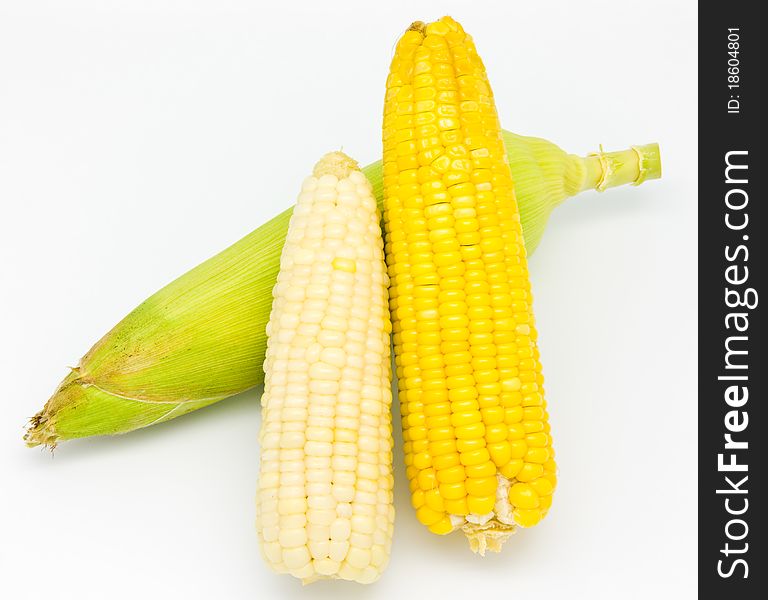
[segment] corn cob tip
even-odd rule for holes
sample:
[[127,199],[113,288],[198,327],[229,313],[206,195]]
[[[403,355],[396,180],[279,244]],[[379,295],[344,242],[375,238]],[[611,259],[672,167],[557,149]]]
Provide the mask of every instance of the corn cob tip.
[[484,556],[486,551],[496,552],[500,552],[507,539],[517,531],[515,526],[502,523],[494,519],[483,525],[467,522],[462,526],[462,530],[468,540],[470,548],[474,553]]
[[411,23],[411,24],[407,29],[406,31],[416,31],[423,34],[425,30],[426,26],[426,24],[422,21],[415,21]]
[[343,152],[336,151],[325,154],[315,166],[313,170],[313,177],[319,178],[325,175],[332,175],[340,179],[348,178],[351,173],[360,169],[359,164]]

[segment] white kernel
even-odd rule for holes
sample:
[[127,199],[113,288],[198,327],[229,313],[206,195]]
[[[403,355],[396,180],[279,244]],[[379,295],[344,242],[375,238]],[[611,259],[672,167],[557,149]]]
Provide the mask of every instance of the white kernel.
[[350,549],[349,542],[345,541],[331,541],[329,548],[329,558],[335,561],[340,562],[344,561]]
[[287,515],[301,513],[305,513],[307,509],[307,502],[306,498],[289,498],[287,499],[280,499],[278,502],[278,511],[280,515]]
[[320,321],[321,327],[325,330],[329,330],[342,332],[346,332],[348,329],[347,322],[345,319],[331,315],[324,315]]
[[326,577],[330,577],[336,575],[340,566],[338,561],[335,561],[329,558],[325,558],[314,562],[315,569],[318,574]]
[[262,530],[262,536],[265,542],[273,542],[279,539],[280,530],[278,526],[265,526]]
[[336,513],[340,518],[349,519],[354,514],[353,509],[351,503],[339,503],[336,509]]
[[[307,519],[313,525],[325,527],[325,538],[321,539],[328,539],[329,536],[328,529],[337,516],[336,511],[333,510],[312,508],[307,511]],[[310,538],[314,540],[318,538]]]
[[[347,555],[346,560],[347,563],[354,568],[359,569],[363,569],[369,565],[371,561],[371,550],[351,547]],[[286,556],[285,564],[290,567]]]
[[277,541],[262,544],[263,551],[268,563],[276,569],[282,562],[282,548]]
[[379,450],[379,439],[369,436],[361,436],[358,440],[358,445],[361,450],[369,452],[374,452]]
[[[353,429],[359,427],[359,422],[357,417],[345,417],[339,415],[336,419],[336,426],[342,428],[349,429]],[[362,420],[363,415],[361,415],[359,420]]]
[[339,384],[338,381],[328,380],[321,380],[311,380],[309,384],[309,389],[311,393],[325,395],[330,395],[338,393]]
[[369,517],[357,515],[352,517],[352,530],[359,533],[370,534],[375,530],[375,521]]
[[314,560],[322,559],[327,557],[330,545],[330,541],[326,539],[322,540],[311,541],[307,544],[309,551],[311,555]]
[[306,515],[302,513],[298,514],[279,516],[279,525],[281,529],[297,529],[304,528],[307,522],[306,519]]
[[348,539],[351,533],[351,525],[349,519],[337,518],[330,527],[330,538],[334,541],[344,541]]
[[313,561],[310,560],[305,566],[297,569],[291,569],[290,574],[296,578],[300,579],[304,583],[308,583],[315,579],[316,579],[316,573],[314,568]]
[[331,510],[335,511],[337,504],[337,502],[332,495],[326,496],[313,496],[308,497],[308,504],[309,508],[313,509],[324,510]]
[[[328,456],[306,456],[304,462],[309,474],[322,474],[328,472],[331,467],[331,458]],[[332,474],[328,473],[329,482]]]
[[307,496],[331,496],[333,487],[332,484],[331,477],[325,476],[325,481],[314,481],[306,483],[306,492]]
[[311,559],[309,552],[305,546],[300,546],[302,547],[286,549],[283,552],[283,562],[288,569],[292,570],[304,567]]
[[279,516],[275,513],[270,512],[265,514],[260,514],[258,520],[259,526],[262,531],[268,528],[274,527],[278,527],[279,521]]
[[322,329],[318,335],[318,343],[327,348],[330,347],[339,348],[345,345],[345,336],[343,332],[339,331]]
[[310,427],[306,427],[306,436],[307,440],[311,441],[324,442],[334,442],[334,432],[331,428]]
[[337,368],[341,368],[345,366],[346,362],[346,354],[341,348],[323,348],[320,355],[320,359],[324,362]]
[[282,500],[283,499],[294,498],[303,498],[306,496],[304,486],[297,486],[281,485],[278,489],[278,498]]
[[340,192],[345,192],[354,191],[356,187],[356,183],[348,177],[340,180],[337,184],[336,189]]
[[367,492],[357,491],[355,497],[355,502],[364,505],[375,506],[377,503],[377,499],[376,494],[369,493]]
[[309,456],[314,456],[318,457],[325,456],[331,457],[333,453],[333,443],[322,442],[308,441],[304,445],[304,451]]
[[305,444],[305,438],[303,432],[297,431],[299,432],[285,432],[281,435],[280,440],[280,448],[290,449],[295,448],[302,448]]
[[358,453],[358,445],[352,443],[338,442],[333,443],[333,452],[334,456],[356,456]]
[[341,378],[341,372],[339,368],[330,364],[319,361],[310,365],[309,372],[309,376],[312,378],[327,381],[339,381]]
[[[334,191],[339,182],[339,179],[335,175],[331,174],[325,174],[318,178],[317,179],[317,187],[321,189],[316,195],[320,193],[325,188],[327,188]],[[354,170],[351,174],[355,174]]]
[[284,528],[280,530],[279,541],[283,548],[295,548],[300,546],[304,546],[307,542],[307,537],[304,529],[300,528],[296,529],[288,529]]
[[355,472],[355,468],[352,464],[352,460],[345,463],[345,469],[337,469],[333,477],[334,484],[354,487],[358,480]]
[[372,535],[357,532],[353,531],[350,535],[349,541],[351,546],[356,548],[367,549],[371,549],[373,545]]
[[323,346],[315,342],[310,344],[306,348],[305,355],[305,359],[307,363],[311,365],[319,360],[323,347]]
[[313,251],[300,247],[296,247],[291,257],[294,264],[299,265],[313,265],[315,256]]
[[369,584],[375,582],[379,578],[380,574],[378,569],[371,565],[361,571],[355,581],[361,584]]
[[350,486],[334,485],[333,488],[333,497],[336,501],[343,502],[350,502],[354,499],[355,493],[355,488]]

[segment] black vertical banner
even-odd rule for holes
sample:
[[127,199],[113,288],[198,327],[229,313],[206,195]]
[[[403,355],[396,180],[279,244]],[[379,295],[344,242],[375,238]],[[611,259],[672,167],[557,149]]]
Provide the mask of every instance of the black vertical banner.
[[768,498],[765,466],[768,461],[768,421],[766,416],[768,367],[765,349],[768,342],[765,313],[768,308],[768,243],[768,217],[765,181],[768,176],[768,158],[761,138],[767,133],[762,117],[768,103],[764,85],[767,35],[758,16],[759,2],[699,3],[699,476],[699,596],[746,599],[768,597],[768,538],[765,527]]

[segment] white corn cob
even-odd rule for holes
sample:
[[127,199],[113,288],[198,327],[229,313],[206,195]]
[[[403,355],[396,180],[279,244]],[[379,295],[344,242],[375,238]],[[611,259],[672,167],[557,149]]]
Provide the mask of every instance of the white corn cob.
[[262,449],[257,510],[257,527],[265,559],[275,571],[292,574],[307,583],[320,578],[340,578],[368,584],[379,577],[388,561],[394,518],[392,460],[390,325],[387,298],[388,285],[378,213],[371,186],[355,161],[338,151],[324,156],[303,184],[283,248],[267,335],[261,440]]

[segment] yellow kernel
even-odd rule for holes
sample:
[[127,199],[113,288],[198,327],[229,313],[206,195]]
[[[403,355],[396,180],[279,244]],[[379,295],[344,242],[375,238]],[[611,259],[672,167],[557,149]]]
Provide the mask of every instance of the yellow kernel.
[[[451,378],[455,376],[465,376],[470,375],[474,372],[471,364],[465,363],[461,363],[459,364],[449,365],[445,367],[445,373],[447,378]],[[450,388],[450,386],[447,379],[448,384]]]
[[551,507],[553,496],[550,494],[540,498],[540,509],[544,514]]
[[539,421],[543,420],[545,416],[545,412],[543,408],[536,406],[528,406],[523,409],[523,421]]
[[476,398],[469,398],[467,399],[463,399],[450,402],[450,406],[453,413],[473,411],[479,411],[479,404]]
[[437,487],[437,481],[435,476],[435,472],[433,468],[428,468],[430,469],[425,469],[419,472],[418,477],[418,483],[420,488],[425,491]]
[[479,464],[484,464],[490,460],[490,456],[488,451],[485,447],[468,452],[464,452],[460,454],[460,462],[465,466],[469,466]]
[[467,502],[466,496],[460,497],[462,498],[452,500],[444,499],[444,508],[447,513],[457,515],[465,515],[469,514],[469,510]]
[[529,482],[535,480],[543,474],[544,470],[543,466],[540,464],[525,462],[517,476],[518,481],[523,482]]
[[340,257],[336,257],[332,262],[332,267],[336,270],[352,273],[356,273],[356,262],[353,260]]
[[541,520],[542,516],[541,510],[537,508],[533,509],[517,509],[513,511],[513,517],[515,522],[522,527],[533,527]]
[[458,451],[455,440],[440,440],[442,441],[429,442],[429,451],[432,456],[438,456],[449,453]]
[[529,448],[524,458],[527,463],[537,463],[542,464],[548,461],[550,456],[550,450],[547,448]]
[[487,496],[479,496],[467,495],[467,502],[470,513],[480,515],[489,513],[493,511],[495,503],[495,494]]
[[464,467],[459,465],[451,467],[438,471],[437,472],[437,480],[441,483],[459,483],[464,481],[466,477]]
[[440,521],[444,517],[444,513],[436,511],[432,509],[425,505],[424,505],[417,509],[416,514],[418,520],[423,524],[428,526],[433,525]]
[[468,400],[473,400],[477,398],[478,394],[477,389],[473,386],[470,386],[461,388],[451,389],[448,392],[448,397],[451,402],[458,402]]
[[428,452],[420,452],[413,455],[413,463],[412,463],[414,467],[421,470],[430,467],[432,459]]
[[496,467],[494,463],[488,460],[486,463],[464,467],[467,477],[479,478],[494,477],[496,473]]
[[445,535],[453,531],[453,526],[449,517],[447,515],[442,517],[439,521],[428,526],[428,529],[433,533],[440,535]]
[[434,457],[432,461],[433,466],[438,474],[438,477],[441,470],[460,465],[460,455],[457,453],[449,453]]
[[454,430],[452,427],[442,427],[429,430],[427,437],[430,441],[438,441],[450,439],[455,439]]
[[489,370],[475,370],[474,376],[477,383],[480,384],[495,383],[498,379],[498,372],[494,369]]
[[477,410],[472,411],[451,414],[451,425],[457,428],[457,435],[460,439],[468,437],[466,436],[459,436],[458,429],[478,423],[482,421],[481,413]]
[[[554,488],[551,482],[543,476],[537,479],[532,481],[529,485],[534,489],[539,496],[547,496],[553,494]],[[469,488],[468,484],[467,486],[468,490]]]
[[425,504],[425,493],[422,489],[417,489],[412,493],[411,498],[411,502],[413,507],[417,509]]
[[550,472],[545,470],[545,473],[542,475],[541,479],[545,479],[550,482],[551,486],[552,484],[553,489],[556,487],[557,483],[557,477],[555,473],[554,472]]
[[508,425],[512,425],[521,422],[523,417],[523,408],[520,406],[509,406],[504,409],[504,422]]
[[486,447],[485,439],[481,437],[482,438],[462,439],[456,439],[456,445],[457,449],[460,453],[471,452],[481,449]]
[[468,374],[464,375],[453,376],[446,379],[446,386],[451,390],[457,389],[461,389],[474,386],[475,380],[472,374]]
[[487,425],[485,438],[487,443],[490,444],[494,443],[501,442],[507,439],[508,435],[507,427],[503,424],[495,424],[493,425]]
[[508,495],[510,503],[515,507],[525,509],[531,509],[539,507],[539,496],[533,487],[524,483],[516,483],[510,487]]
[[544,423],[540,420],[533,421],[523,421],[522,424],[527,434],[528,433],[533,433],[543,431],[545,428]]
[[466,490],[463,482],[456,483],[439,483],[439,490],[441,495],[445,501],[450,500],[458,500],[466,497]]
[[443,500],[440,494],[438,489],[433,489],[428,491],[424,492],[425,504],[430,508],[438,512],[444,512],[444,505]]
[[485,425],[481,422],[471,424],[462,426],[455,428],[455,435],[457,439],[474,439],[483,437],[485,433]]
[[497,481],[496,477],[473,478],[468,478],[465,483],[466,489],[468,494],[476,496],[491,496],[496,494]]
[[524,406],[544,406],[544,400],[542,394],[537,392],[538,393],[528,394],[523,397],[522,404]]
[[489,444],[487,448],[494,463],[500,468],[511,460],[512,456],[510,445],[508,441],[503,441],[495,443]]
[[516,439],[509,442],[510,450],[512,458],[523,458],[528,451],[528,447],[525,441],[520,439]]
[[522,383],[519,378],[516,377],[500,381],[502,385],[502,390],[506,392],[513,392],[518,391],[522,388]]
[[495,395],[487,393],[484,388],[480,389],[483,386],[477,386],[479,395],[477,399],[478,407],[482,409],[487,408],[495,407],[499,406],[499,398]]
[[501,475],[510,480],[515,478],[521,470],[525,463],[522,459],[512,459],[506,464],[499,468]]

